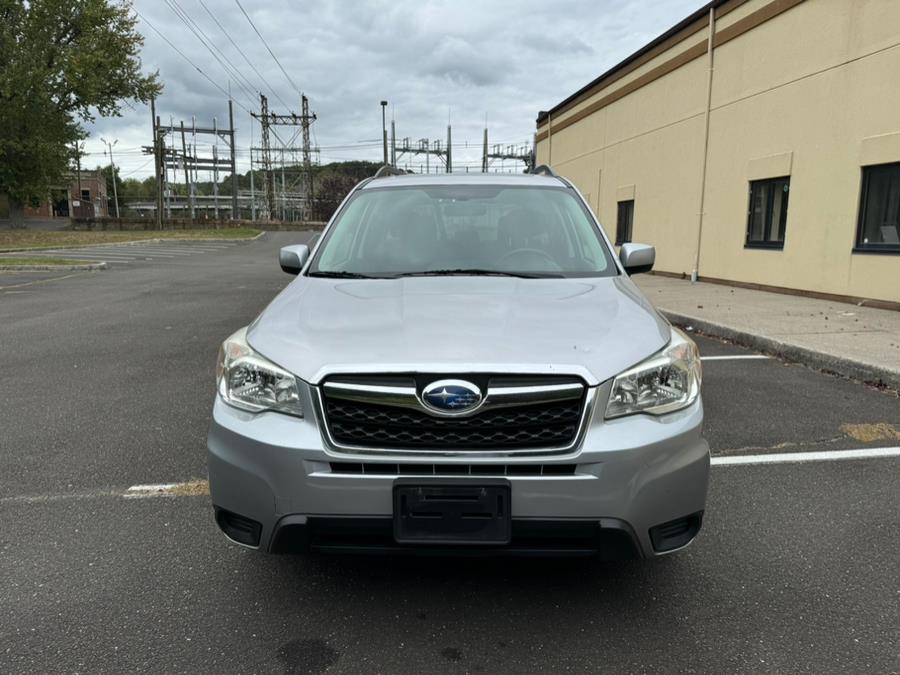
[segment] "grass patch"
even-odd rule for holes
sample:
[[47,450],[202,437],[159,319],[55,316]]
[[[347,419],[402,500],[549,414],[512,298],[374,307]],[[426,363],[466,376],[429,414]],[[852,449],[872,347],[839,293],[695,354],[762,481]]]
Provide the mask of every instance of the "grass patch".
[[91,261],[60,258],[38,257],[0,257],[0,267],[13,266],[30,266],[34,265],[51,266],[59,266],[82,265],[90,264]]
[[20,229],[0,230],[0,251],[82,246],[158,239],[175,240],[249,239],[258,235],[260,230],[252,228],[230,228],[226,229],[206,229],[127,231],[47,231]]

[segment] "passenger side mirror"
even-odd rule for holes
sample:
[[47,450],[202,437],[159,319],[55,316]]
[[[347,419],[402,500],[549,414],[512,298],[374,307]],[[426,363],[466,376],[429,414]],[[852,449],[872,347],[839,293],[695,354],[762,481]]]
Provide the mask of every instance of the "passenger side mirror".
[[295,275],[299,274],[308,258],[309,254],[309,247],[306,245],[289,245],[281,248],[279,254],[279,262],[282,270],[287,273]]
[[655,249],[653,246],[639,243],[625,243],[620,247],[619,257],[622,264],[628,274],[632,275],[651,271],[655,262]]

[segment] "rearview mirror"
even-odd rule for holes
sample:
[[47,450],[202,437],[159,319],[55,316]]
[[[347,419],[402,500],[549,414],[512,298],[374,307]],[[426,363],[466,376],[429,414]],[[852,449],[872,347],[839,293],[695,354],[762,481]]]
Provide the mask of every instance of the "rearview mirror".
[[306,245],[289,245],[281,248],[279,254],[279,262],[282,270],[287,273],[295,275],[299,274],[308,258],[309,254],[309,247]]
[[651,271],[655,262],[655,249],[653,246],[639,243],[625,243],[620,247],[619,257],[622,264],[628,274],[632,275]]

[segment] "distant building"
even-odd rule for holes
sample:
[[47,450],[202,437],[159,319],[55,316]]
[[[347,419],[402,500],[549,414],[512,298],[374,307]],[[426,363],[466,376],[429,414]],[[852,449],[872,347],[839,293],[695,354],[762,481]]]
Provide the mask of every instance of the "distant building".
[[537,116],[537,164],[548,163],[578,186],[616,242],[638,241],[656,245],[658,271],[816,295],[900,301],[900,6],[900,2],[883,0],[714,0],[548,111]]
[[76,174],[67,175],[68,186],[63,185],[52,188],[46,201],[36,208],[28,207],[25,211],[26,217],[48,218],[89,217],[103,217],[109,215],[109,201],[105,178],[99,170],[81,170],[80,177]]

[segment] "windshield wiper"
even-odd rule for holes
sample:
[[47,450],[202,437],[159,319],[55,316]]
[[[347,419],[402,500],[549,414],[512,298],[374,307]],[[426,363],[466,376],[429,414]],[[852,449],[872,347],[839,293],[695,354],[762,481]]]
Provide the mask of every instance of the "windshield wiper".
[[320,271],[311,272],[307,275],[311,277],[332,278],[357,279],[369,279],[376,278],[370,276],[354,272],[346,271],[326,271],[318,270]]
[[395,276],[402,277],[433,276],[501,276],[532,279],[536,278],[561,277],[562,275],[550,273],[534,273],[516,272],[495,270],[476,268],[455,268],[451,269],[446,269],[430,270],[419,272],[402,273]]

